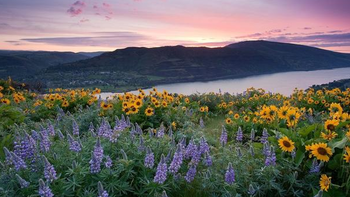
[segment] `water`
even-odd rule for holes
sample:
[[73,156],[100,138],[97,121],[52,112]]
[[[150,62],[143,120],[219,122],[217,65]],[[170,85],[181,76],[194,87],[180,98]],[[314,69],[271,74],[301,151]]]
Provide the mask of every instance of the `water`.
[[[237,93],[241,93],[250,87],[261,88],[271,92],[280,93],[289,96],[295,88],[302,89],[306,89],[315,84],[317,85],[331,82],[335,80],[350,78],[350,68],[341,68],[337,69],[327,70],[305,71],[287,72],[254,76],[236,79],[230,79],[205,82],[196,82],[180,83],[161,85],[155,87],[160,91],[166,90],[171,93],[181,93],[187,95],[194,93],[198,93],[219,92],[220,89],[222,92]],[[107,97],[115,93],[101,93],[102,99]],[[147,93],[150,89],[146,89]],[[134,93],[138,91],[130,91]]]

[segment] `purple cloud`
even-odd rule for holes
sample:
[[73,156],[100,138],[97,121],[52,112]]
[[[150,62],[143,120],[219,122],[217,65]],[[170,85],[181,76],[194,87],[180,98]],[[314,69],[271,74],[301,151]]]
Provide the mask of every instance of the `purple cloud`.
[[79,15],[83,12],[83,8],[84,9],[86,5],[85,2],[81,1],[76,1],[76,2],[72,4],[72,5],[67,11],[68,15],[69,13],[71,17],[74,17]]

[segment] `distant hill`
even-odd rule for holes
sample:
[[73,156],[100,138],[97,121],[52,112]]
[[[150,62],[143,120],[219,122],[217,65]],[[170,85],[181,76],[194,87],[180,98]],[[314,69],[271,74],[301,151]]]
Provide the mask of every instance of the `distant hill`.
[[62,85],[78,87],[95,86],[102,86],[117,89],[132,89],[140,87],[147,87],[158,84],[184,82],[217,80],[218,79],[236,78],[256,75],[290,71],[302,71],[337,68],[344,67],[350,67],[350,55],[307,46],[283,43],[264,41],[246,41],[218,48],[171,46],[150,48],[138,47],[131,47],[101,54],[100,56],[75,62],[49,67],[45,72],[38,76],[47,82],[49,86],[55,86]]
[[316,90],[322,89],[325,88],[330,90],[331,89],[338,88],[342,90],[343,91],[344,91],[348,88],[350,88],[350,79],[343,79],[339,80],[335,80],[332,82],[326,84],[316,85],[311,86],[311,88],[315,89]]
[[28,77],[35,75],[39,72],[51,66],[77,61],[85,59],[90,58],[89,56],[71,52],[57,52],[35,51],[6,51],[2,50],[4,51],[0,51],[0,78],[6,78],[9,76],[17,80],[22,80]]

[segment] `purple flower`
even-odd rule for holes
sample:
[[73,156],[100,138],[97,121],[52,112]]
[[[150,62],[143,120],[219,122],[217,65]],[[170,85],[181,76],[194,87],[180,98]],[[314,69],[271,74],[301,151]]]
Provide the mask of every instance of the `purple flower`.
[[261,140],[260,138],[261,143],[265,144],[268,140],[268,138],[269,136],[266,128],[263,129]]
[[255,130],[253,128],[251,131],[250,137],[251,141],[254,141],[255,137]]
[[276,158],[275,151],[273,146],[272,145],[269,151],[268,149],[267,155],[265,159],[265,166],[275,166],[276,164]]
[[263,144],[263,155],[268,156],[270,153],[270,149],[269,142],[267,142]]
[[146,150],[147,151],[144,161],[144,165],[148,168],[152,169],[154,165],[154,155],[152,151],[148,146]]
[[312,173],[318,173],[320,170],[322,163],[318,164],[317,159],[314,159],[313,161],[309,172]]
[[39,181],[39,193],[40,197],[53,197],[54,195],[48,185],[47,186],[41,178]]
[[235,182],[235,174],[234,170],[232,166],[232,163],[229,163],[228,167],[225,174],[225,182],[229,184],[231,184]]
[[109,197],[109,195],[107,191],[105,190],[104,189],[102,184],[99,180],[98,185],[98,194],[99,196],[97,197]]
[[90,161],[89,160],[90,168],[90,172],[93,173],[97,173],[101,171],[101,163],[96,157],[94,153],[92,151],[92,157]]
[[185,153],[185,158],[188,159],[192,157],[196,151],[197,147],[194,142],[193,139],[194,138],[192,138],[186,148]]
[[101,145],[100,138],[97,138],[96,145],[95,143],[93,154],[94,154],[96,159],[100,162],[102,162],[103,156],[103,152],[104,152],[102,147]]
[[6,157],[5,163],[8,165],[12,165],[13,164],[13,160],[11,152],[5,147],[3,147],[3,148],[5,155],[5,159]]
[[79,136],[79,126],[74,118],[72,126],[73,128],[73,135],[78,136]]
[[106,156],[106,159],[105,164],[106,168],[110,169],[112,166],[112,161],[110,157],[108,156]]
[[166,164],[164,155],[162,153],[161,159],[157,167],[157,169],[156,174],[154,178],[154,182],[161,184],[162,184],[166,181],[167,177],[167,164]]
[[205,138],[203,136],[200,141],[200,146],[199,144],[201,154],[209,153],[210,149],[208,144]]
[[160,138],[162,138],[164,136],[165,132],[165,128],[163,124],[162,123],[157,133],[157,137]]
[[240,147],[236,147],[235,150],[236,148],[237,155],[240,159],[242,157],[242,153]]
[[204,164],[209,167],[210,166],[212,166],[213,162],[212,163],[212,159],[209,153],[206,153],[205,156],[204,160]]
[[108,139],[110,138],[112,134],[112,130],[108,122],[109,121],[107,121],[104,119],[103,119],[99,128],[98,127],[97,135],[101,137],[104,137]]
[[51,146],[51,142],[47,133],[48,132],[42,131],[40,134],[40,147],[43,152],[47,152],[49,151]]
[[39,133],[34,130],[32,130],[32,134],[31,135],[34,140],[39,140],[40,139],[40,135],[38,134]]
[[54,127],[50,121],[49,120],[49,124],[47,130],[50,136],[55,136],[55,131]]
[[241,128],[242,127],[239,127],[237,133],[236,139],[238,142],[242,142],[243,138],[243,132]]
[[25,180],[17,174],[16,173],[16,178],[19,183],[22,189],[23,188],[26,188],[31,184]]
[[222,126],[222,132],[220,138],[220,143],[223,145],[221,146],[225,146],[225,145],[227,142],[227,132],[224,126]]
[[202,128],[206,127],[205,126],[204,122],[201,116],[200,119],[200,127]]
[[29,135],[25,132],[25,135],[24,135],[21,140],[18,136],[17,139],[14,143],[14,153],[23,159],[23,160],[28,159],[33,159],[36,152],[36,143],[34,139]]
[[49,163],[49,162],[45,156],[43,156],[44,162],[45,162],[44,169],[44,175],[46,179],[48,182],[52,182],[53,180],[57,180],[56,172],[53,165]]
[[140,151],[141,152],[145,150],[144,141],[143,137],[141,135],[140,138],[139,142],[138,151]]
[[80,152],[81,150],[81,146],[79,142],[74,140],[72,136],[69,134],[68,135],[69,149],[72,151],[76,152]]
[[171,172],[174,176],[177,173],[180,168],[183,161],[183,156],[180,144],[179,144],[177,148],[172,161],[169,167],[169,172]]
[[[10,152],[11,154],[11,158],[12,162],[15,167],[15,170],[18,171],[22,169],[26,169],[27,167],[27,166],[23,159],[15,154],[14,152]],[[5,150],[5,147],[4,148]]]
[[195,165],[197,165],[200,161],[201,157],[201,153],[199,147],[195,145],[196,146],[195,150],[192,155],[192,160],[191,158],[190,164]]
[[187,182],[189,183],[193,181],[197,171],[196,168],[198,166],[194,165],[191,165],[188,171],[187,172],[185,177],[184,177]]
[[255,151],[253,146],[250,146],[249,151],[252,157],[253,156],[255,155]]
[[63,140],[65,138],[61,131],[58,129],[57,132],[60,139]]

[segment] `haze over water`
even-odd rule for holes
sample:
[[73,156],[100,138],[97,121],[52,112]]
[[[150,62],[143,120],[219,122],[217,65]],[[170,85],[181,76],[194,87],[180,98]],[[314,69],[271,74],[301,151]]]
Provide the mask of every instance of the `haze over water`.
[[[217,93],[221,90],[222,93],[227,92],[236,94],[244,92],[248,87],[262,88],[269,92],[280,93],[289,96],[295,88],[302,89],[306,89],[313,85],[318,85],[331,82],[335,80],[345,79],[350,77],[350,68],[341,68],[337,69],[327,70],[305,71],[287,72],[273,74],[269,74],[236,79],[219,80],[207,82],[197,82],[181,83],[160,85],[155,87],[160,91],[166,90],[171,93],[181,93],[187,95],[195,93],[204,93],[213,92]],[[101,96],[103,99],[114,94],[115,93],[102,93]],[[147,93],[151,89],[146,89]],[[130,91],[134,93],[138,91]]]

